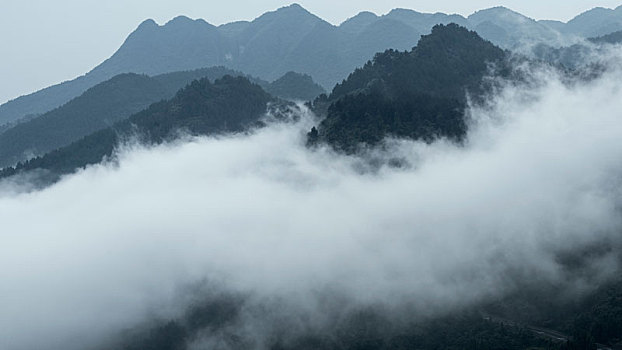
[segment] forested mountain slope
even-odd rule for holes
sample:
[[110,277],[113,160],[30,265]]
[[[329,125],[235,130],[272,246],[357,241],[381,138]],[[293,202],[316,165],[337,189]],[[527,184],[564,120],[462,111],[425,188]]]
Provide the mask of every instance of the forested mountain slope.
[[31,170],[39,170],[45,173],[46,182],[52,181],[60,175],[73,172],[77,168],[101,162],[106,156],[110,156],[120,140],[137,136],[144,143],[156,144],[175,137],[180,130],[193,135],[201,135],[236,132],[240,132],[253,125],[265,114],[268,102],[275,100],[259,86],[242,77],[226,76],[212,83],[207,79],[196,80],[178,92],[172,99],[153,104],[148,108],[108,128],[98,131],[75,142],[68,146],[9,168],[3,170],[0,176],[4,177]]
[[[89,134],[112,125],[116,122],[127,118],[131,115],[144,109],[154,102],[172,98],[177,91],[195,79],[207,78],[212,81],[227,75],[243,77],[243,73],[220,67],[215,67],[195,70],[168,73],[152,77],[129,73],[119,75],[88,90],[83,94],[60,107],[33,119],[19,124],[0,134],[0,167],[9,166],[67,145]],[[272,83],[250,77],[246,77],[261,86],[274,96],[288,99],[311,100],[325,91],[309,77],[297,73],[291,72]]]
[[501,64],[506,56],[504,51],[479,37],[476,33],[454,24],[434,26],[431,35],[423,36],[414,50],[403,52],[389,50],[377,55],[362,68],[355,71],[342,83],[336,85],[330,96],[316,100],[314,104],[319,113],[326,113],[326,118],[308,134],[310,143],[326,142],[335,148],[354,153],[360,145],[377,145],[387,136],[405,137],[429,141],[439,137],[447,137],[458,141],[466,134],[466,125],[463,114],[468,93],[476,95],[482,92],[482,80],[491,64]]
[[152,75],[215,66],[223,66],[270,81],[277,79],[289,71],[310,75],[324,88],[329,89],[342,80],[354,69],[361,66],[376,53],[391,49],[402,51],[409,50],[416,45],[421,35],[428,34],[434,25],[455,23],[476,31],[484,38],[505,49],[510,49],[540,43],[562,46],[577,39],[601,35],[622,30],[621,7],[614,10],[596,9],[587,12],[568,22],[537,21],[504,7],[497,7],[476,12],[467,18],[457,15],[423,13],[406,9],[395,9],[384,15],[379,16],[369,12],[363,12],[337,25],[331,24],[295,4],[265,14],[252,21],[242,21],[216,26],[210,24],[203,20],[194,20],[181,16],[159,26],[152,20],[146,20],[131,33],[120,48],[108,59],[83,76],[10,101],[0,106],[0,125],[16,121],[26,116],[46,113],[80,95],[89,88],[122,73],[132,73]]

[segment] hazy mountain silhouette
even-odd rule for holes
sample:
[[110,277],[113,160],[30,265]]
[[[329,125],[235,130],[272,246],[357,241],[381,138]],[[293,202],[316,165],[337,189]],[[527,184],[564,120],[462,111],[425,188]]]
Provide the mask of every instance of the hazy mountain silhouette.
[[597,8],[587,11],[572,19],[563,27],[562,32],[566,34],[572,34],[587,38],[588,37],[596,37],[605,35],[613,32],[622,30],[622,5],[613,10],[602,8]]
[[501,47],[514,49],[540,42],[544,42],[556,44],[564,44],[564,40],[563,35],[550,27],[536,21],[521,14],[504,7],[495,7],[489,9],[478,11],[468,17],[469,28],[476,31],[480,36],[492,42]]
[[257,123],[267,110],[268,103],[275,100],[258,85],[251,83],[246,77],[232,77],[228,75],[212,83],[207,79],[195,80],[176,94],[172,99],[155,103],[144,110],[107,128],[91,134],[68,146],[19,164],[15,168],[9,167],[2,170],[0,176],[4,177],[31,170],[41,170],[44,174],[42,180],[45,184],[56,180],[60,175],[73,172],[77,168],[101,162],[105,157],[110,156],[120,140],[132,137],[139,137],[143,143],[156,144],[178,136],[177,131],[182,130],[191,135],[204,135],[220,133],[240,132]]
[[567,23],[551,21],[536,21],[506,8],[500,7],[479,11],[468,17],[440,13],[430,14],[403,9],[396,9],[381,17],[369,12],[359,13],[337,27],[310,13],[299,5],[294,4],[265,14],[252,21],[240,21],[218,26],[211,25],[203,20],[194,20],[181,16],[159,26],[152,20],[143,21],[111,57],[82,77],[16,99],[0,106],[0,125],[12,122],[28,115],[45,113],[80,95],[89,88],[118,74],[131,72],[150,75],[222,65],[268,81],[275,80],[290,71],[311,75],[324,88],[329,89],[342,80],[354,69],[361,66],[376,53],[387,49],[410,50],[418,41],[421,35],[428,34],[434,25],[456,23],[476,31],[484,38],[503,48],[516,48],[522,45],[543,42],[555,46],[561,46],[576,36],[587,37],[603,35],[622,29],[622,8],[611,10],[598,8],[582,14]]
[[[207,78],[213,81],[227,75],[243,77],[243,73],[220,67],[168,73],[152,77],[130,73],[121,74],[99,84],[62,106],[40,116],[19,124],[0,134],[0,167],[9,166],[16,163],[67,145],[95,131],[103,129],[144,109],[153,103],[173,97],[177,91],[195,79]],[[294,100],[310,100],[325,92],[322,88],[314,82],[310,76],[290,72],[281,78],[271,83],[247,76],[251,81],[261,86],[274,96]]]
[[314,82],[311,76],[293,72],[288,72],[282,77],[265,86],[264,89],[273,96],[291,100],[296,100],[309,101],[326,92],[322,87]]
[[575,44],[569,46],[557,47],[545,44],[539,44],[533,47],[532,52],[533,56],[540,60],[572,69],[576,69],[582,67],[595,67],[600,66],[599,59],[611,48],[610,46],[622,43],[622,30],[605,35],[587,39],[586,41]]

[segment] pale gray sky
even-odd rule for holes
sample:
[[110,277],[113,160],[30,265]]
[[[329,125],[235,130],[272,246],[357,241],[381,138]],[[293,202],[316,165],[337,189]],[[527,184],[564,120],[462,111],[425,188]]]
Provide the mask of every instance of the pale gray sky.
[[178,15],[186,15],[193,18],[202,18],[213,24],[220,24],[236,20],[250,20],[265,12],[296,2],[310,11],[332,23],[337,24],[363,10],[383,14],[396,7],[408,8],[423,12],[443,12],[467,15],[479,9],[502,5],[536,19],[556,19],[565,21],[584,11],[598,6],[614,8],[622,4],[620,0],[480,0],[436,0],[432,1],[414,0],[359,0],[355,1],[315,0],[230,0],[222,1],[200,0],[57,0],[0,0],[0,41],[2,48],[0,59],[0,104],[7,100],[80,75],[85,73],[110,56],[122,43],[127,35],[144,19],[152,18],[161,24]]

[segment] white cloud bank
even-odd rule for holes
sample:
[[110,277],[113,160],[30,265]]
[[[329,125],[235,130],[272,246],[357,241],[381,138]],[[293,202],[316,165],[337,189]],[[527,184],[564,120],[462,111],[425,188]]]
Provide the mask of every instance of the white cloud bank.
[[[81,348],[92,339],[137,323],[150,312],[166,313],[181,286],[205,279],[220,282],[230,289],[285,297],[330,288],[347,294],[354,302],[412,303],[426,311],[467,304],[511,290],[515,272],[557,283],[565,278],[555,253],[610,239],[620,232],[620,182],[622,169],[622,76],[619,70],[590,83],[566,87],[551,73],[538,75],[539,83],[530,88],[507,88],[498,94],[487,109],[472,109],[473,126],[464,148],[440,141],[430,145],[398,140],[390,155],[406,158],[413,167],[360,173],[359,160],[323,150],[309,151],[304,146],[304,132],[312,125],[309,116],[294,124],[276,124],[247,136],[196,139],[150,149],[134,148],[121,152],[119,165],[94,166],[42,191],[14,194],[6,188],[0,202],[0,348],[10,350],[45,348]],[[594,261],[593,272],[605,276],[617,268],[611,256]]]

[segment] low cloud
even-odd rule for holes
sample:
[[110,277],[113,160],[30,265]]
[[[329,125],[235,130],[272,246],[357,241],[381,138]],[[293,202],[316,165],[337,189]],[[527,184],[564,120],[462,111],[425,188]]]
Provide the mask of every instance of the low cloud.
[[406,303],[423,315],[450,310],[511,292],[521,276],[585,289],[617,271],[616,255],[605,253],[593,257],[589,276],[568,275],[558,255],[604,242],[615,245],[622,225],[620,214],[620,182],[622,171],[622,73],[617,69],[587,83],[567,84],[552,71],[533,72],[539,84],[503,87],[484,107],[473,107],[469,112],[471,127],[465,146],[441,140],[431,144],[392,139],[387,150],[374,153],[377,159],[400,158],[408,167],[383,166],[367,172],[362,158],[339,155],[328,149],[305,149],[305,133],[315,122],[305,110],[298,122],[276,123],[248,135],[191,139],[152,148],[126,146],[118,153],[118,161],[91,167],[40,191],[16,191],[12,184],[4,183],[0,200],[0,309],[0,347],[4,349],[81,349],[114,332],[131,327],[152,316],[173,317],[187,301],[183,297],[184,287],[202,281],[233,292],[249,293],[258,298],[282,298],[301,313],[314,309],[313,297],[327,290],[343,296],[352,304],[397,307]]

